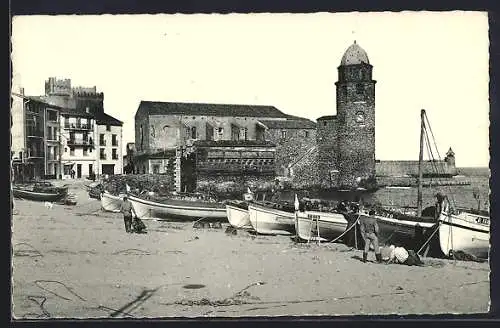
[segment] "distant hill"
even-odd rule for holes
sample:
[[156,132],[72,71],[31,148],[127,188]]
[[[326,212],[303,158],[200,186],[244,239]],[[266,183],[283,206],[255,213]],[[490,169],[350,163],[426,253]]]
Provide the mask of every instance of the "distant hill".
[[457,171],[459,175],[470,176],[490,176],[490,169],[487,167],[459,167],[458,166]]

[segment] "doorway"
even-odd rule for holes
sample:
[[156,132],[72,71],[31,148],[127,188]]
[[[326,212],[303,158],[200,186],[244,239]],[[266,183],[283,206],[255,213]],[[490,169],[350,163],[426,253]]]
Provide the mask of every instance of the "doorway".
[[77,164],[77,177],[79,180],[82,176],[82,164]]
[[102,174],[113,175],[114,173],[114,164],[102,164]]

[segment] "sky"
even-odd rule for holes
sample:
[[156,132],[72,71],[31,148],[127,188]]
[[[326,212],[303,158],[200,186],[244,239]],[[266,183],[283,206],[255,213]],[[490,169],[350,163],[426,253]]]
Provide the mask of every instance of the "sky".
[[285,113],[315,120],[321,116],[336,114],[336,94],[337,68],[344,52],[355,40],[368,54],[376,83],[376,158],[382,160],[418,160],[420,121],[420,109],[426,110],[441,156],[451,147],[455,150],[457,166],[489,166],[489,54],[488,21],[486,12],[451,12],[411,12],[284,14],[111,15],[87,16],[18,16],[13,18],[12,33],[13,91],[23,86],[27,95],[44,95],[44,82],[49,77],[70,78],[73,86],[96,86],[104,95],[105,112],[123,121],[123,144],[134,141],[134,116],[141,100],[179,102],[273,105]]

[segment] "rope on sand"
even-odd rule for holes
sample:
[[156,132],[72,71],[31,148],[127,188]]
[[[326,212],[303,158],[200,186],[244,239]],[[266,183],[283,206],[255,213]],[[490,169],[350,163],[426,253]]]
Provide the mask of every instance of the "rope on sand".
[[67,301],[71,301],[73,300],[63,296],[62,296],[56,293],[49,289],[40,286],[40,283],[56,283],[61,285],[65,287],[70,293],[78,298],[83,301],[87,301],[85,299],[72,290],[72,289],[62,282],[55,280],[35,280],[34,282],[37,287],[54,295],[62,299],[69,300]]
[[27,250],[15,250],[13,253],[14,256],[18,256],[23,257],[21,256],[32,257],[43,257],[43,254],[30,244],[28,243],[23,242],[19,243],[16,243],[14,246],[24,245],[29,247],[31,249]]

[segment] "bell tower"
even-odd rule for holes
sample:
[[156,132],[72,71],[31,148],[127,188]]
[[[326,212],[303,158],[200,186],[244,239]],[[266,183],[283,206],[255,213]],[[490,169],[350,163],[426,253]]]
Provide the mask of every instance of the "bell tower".
[[372,79],[372,73],[373,67],[370,63],[366,52],[355,41],[344,53],[338,71],[338,80],[336,84],[337,124],[338,135],[337,154],[337,163],[338,175],[337,186],[341,188],[354,188],[365,185],[366,181],[374,181],[375,177],[375,87],[376,81]]

